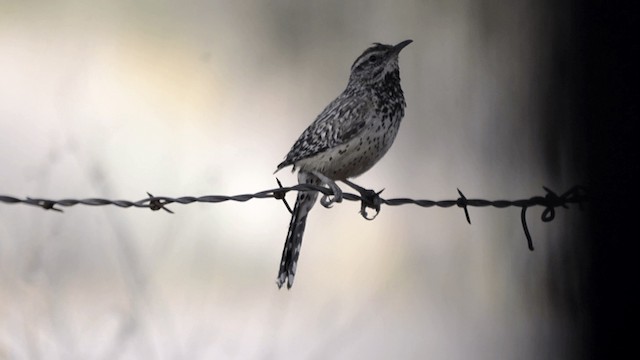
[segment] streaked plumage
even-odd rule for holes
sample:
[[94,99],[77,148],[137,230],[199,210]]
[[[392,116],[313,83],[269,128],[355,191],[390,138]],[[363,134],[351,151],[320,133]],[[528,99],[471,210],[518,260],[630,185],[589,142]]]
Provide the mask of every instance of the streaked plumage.
[[[299,183],[324,184],[317,176],[328,178],[334,181],[355,177],[367,171],[388,151],[396,136],[406,105],[400,83],[398,60],[398,53],[412,40],[406,40],[394,46],[376,43],[365,51],[353,63],[348,84],[343,93],[330,103],[296,141],[283,162],[278,165],[277,170],[290,165],[299,171],[298,178]],[[317,192],[300,192],[297,197],[283,252],[277,283],[280,288],[286,281],[288,288],[292,287],[307,216],[317,199]]]

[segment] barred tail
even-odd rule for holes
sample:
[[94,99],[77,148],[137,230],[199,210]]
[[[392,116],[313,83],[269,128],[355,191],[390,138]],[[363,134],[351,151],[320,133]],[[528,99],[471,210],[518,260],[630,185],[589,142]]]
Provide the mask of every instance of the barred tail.
[[[298,260],[308,213],[314,205],[318,194],[315,190],[310,192],[300,192],[298,193],[283,251],[278,276],[276,283],[280,289],[285,282],[287,283],[287,290],[291,288],[293,284]],[[298,183],[317,184],[321,183],[315,176],[302,172],[298,174]]]

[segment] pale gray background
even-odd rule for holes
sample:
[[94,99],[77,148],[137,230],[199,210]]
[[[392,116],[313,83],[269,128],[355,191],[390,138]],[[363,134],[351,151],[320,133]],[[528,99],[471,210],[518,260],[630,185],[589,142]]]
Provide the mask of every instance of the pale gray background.
[[[399,57],[408,108],[396,142],[383,161],[355,182],[372,189],[385,189],[384,197],[455,199],[459,187],[470,198],[513,199],[542,194],[542,184],[563,191],[576,183],[570,152],[557,150],[549,140],[542,103],[554,59],[550,47],[552,11],[530,1],[496,3],[491,1],[296,2],[292,1],[70,1],[0,1],[0,193],[21,197],[142,199],[147,191],[168,196],[251,193],[276,186],[273,172],[299,134],[345,86],[353,60],[372,42],[395,43],[409,38],[415,40]],[[527,251],[518,209],[470,209],[473,225],[467,225],[461,209],[424,209],[413,206],[384,207],[378,219],[368,223],[357,214],[360,205],[348,201],[329,210],[319,207],[310,214],[294,289],[279,292],[274,282],[289,219],[283,204],[269,199],[242,203],[172,205],[175,215],[138,209],[72,207],[62,214],[21,205],[0,204],[0,359],[222,359],[229,358],[404,359],[546,359],[570,357],[575,339],[574,323],[549,290],[551,266],[560,246],[579,231],[580,213],[559,211],[557,221],[542,225],[537,208],[529,211],[529,225],[537,246],[534,253]],[[288,170],[276,175],[288,186],[296,181]]]

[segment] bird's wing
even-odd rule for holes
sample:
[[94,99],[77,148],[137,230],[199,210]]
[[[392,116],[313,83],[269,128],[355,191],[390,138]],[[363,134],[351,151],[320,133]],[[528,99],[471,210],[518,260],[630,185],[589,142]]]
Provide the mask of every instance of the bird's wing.
[[287,155],[285,161],[278,165],[278,169],[295,163],[300,160],[310,157],[347,142],[356,137],[363,131],[373,115],[373,104],[369,100],[357,97],[351,97],[347,102],[344,98],[340,97],[329,104],[316,119],[301,135],[295,143]]
[[336,134],[334,140],[329,147],[337,146],[348,142],[359,135],[363,131],[373,114],[373,105],[370,101],[360,98],[351,101],[351,105],[340,110],[337,120],[338,125],[336,130]]

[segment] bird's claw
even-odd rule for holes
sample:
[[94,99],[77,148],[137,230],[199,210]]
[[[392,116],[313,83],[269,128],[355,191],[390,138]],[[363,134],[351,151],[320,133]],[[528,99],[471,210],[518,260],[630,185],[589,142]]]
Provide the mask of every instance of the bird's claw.
[[313,174],[330,188],[333,193],[332,195],[324,194],[320,201],[321,205],[326,208],[331,208],[334,203],[341,203],[343,198],[343,193],[339,186],[336,183],[336,182],[322,174],[314,171]]
[[[360,193],[361,207],[359,212],[365,219],[370,221],[376,218],[380,211],[381,205],[383,201],[379,195],[385,190],[383,189],[377,192],[369,189],[366,189],[348,180],[341,180],[346,184],[354,189]],[[376,212],[373,217],[369,217],[366,209],[368,208],[374,209]]]
[[328,183],[329,188],[333,191],[333,195],[323,195],[320,201],[321,205],[326,208],[330,208],[332,207],[334,203],[341,203],[343,198],[343,194],[341,189],[340,189],[334,181],[332,185],[332,183]]
[[[375,219],[380,212],[381,205],[382,201],[379,195],[384,191],[384,189],[378,192],[371,190],[362,189],[360,192],[361,198],[361,208],[359,213],[367,220],[371,221]],[[372,208],[377,212],[371,217],[369,217],[366,208]]]

